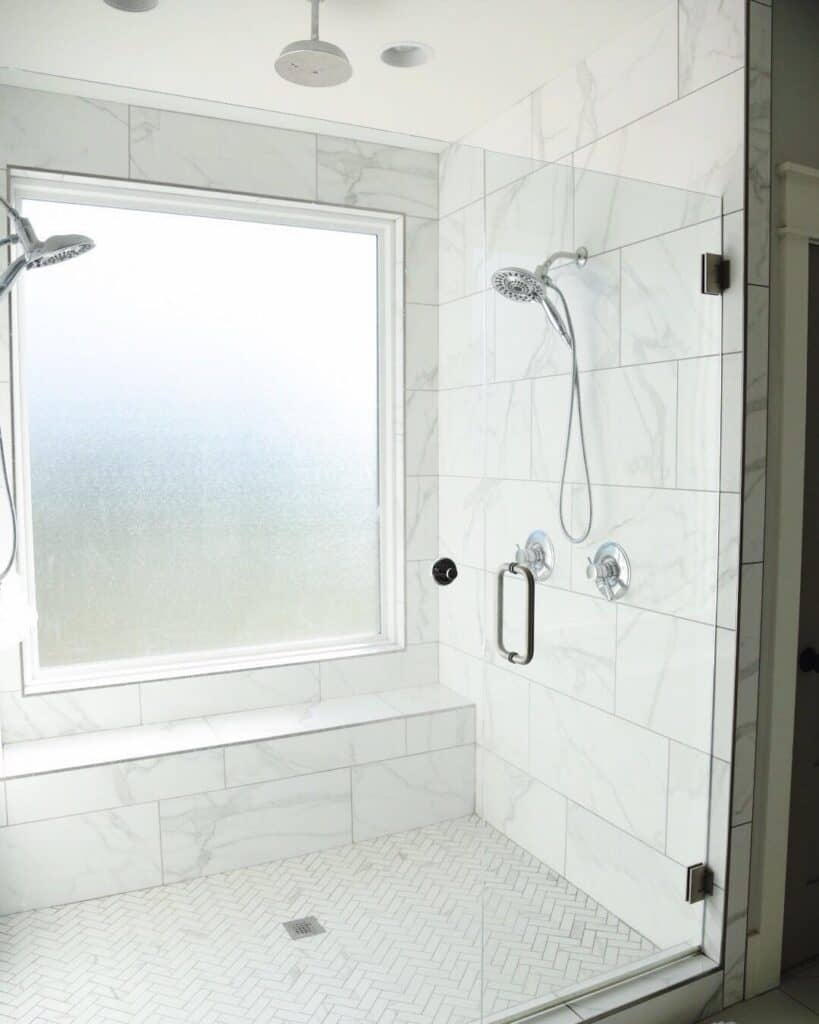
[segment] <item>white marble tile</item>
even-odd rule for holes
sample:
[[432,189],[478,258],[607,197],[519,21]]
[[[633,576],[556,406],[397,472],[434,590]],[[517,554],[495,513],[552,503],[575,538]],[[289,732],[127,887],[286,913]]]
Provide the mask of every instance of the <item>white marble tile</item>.
[[405,217],[405,299],[406,303],[438,304],[438,220],[411,217]]
[[160,845],[156,803],[9,826],[0,830],[0,875],[4,879],[0,891],[0,914],[8,914],[30,909],[53,906],[161,884]]
[[475,706],[476,722],[480,721],[482,716],[485,666],[483,660],[468,655],[457,649],[443,642],[438,645],[439,655],[439,676],[446,688],[458,694]]
[[0,827],[7,825],[7,810],[5,790],[5,783],[0,781]]
[[617,609],[617,668],[616,715],[705,752],[710,752],[714,665],[714,630],[712,626],[619,605]]
[[720,497],[720,520],[719,567],[717,605],[717,625],[729,629],[736,629],[739,583],[740,495],[724,492]]
[[350,775],[349,768],[246,786],[159,802],[164,876],[165,883],[207,875],[347,844],[351,841],[350,794]]
[[741,589],[735,720],[733,792],[732,801],[732,824],[737,825],[751,821],[753,809],[758,699],[763,566],[759,563],[742,567],[740,585]]
[[711,221],[668,234],[625,248],[622,255],[622,362],[639,363],[715,354],[721,352],[721,331],[722,305],[719,297],[703,295],[700,290],[700,259],[702,252],[721,252],[721,226],[719,218]]
[[529,479],[531,463],[532,421],[531,409],[532,389],[529,381],[491,384],[486,387],[486,439],[484,472],[489,478]]
[[744,73],[741,69],[654,112],[575,153],[575,167],[722,197],[725,211],[731,212],[743,206],[744,184],[743,149],[744,103]]
[[721,378],[721,358],[716,356],[682,360],[678,365],[677,456],[677,487],[696,490],[718,490],[720,482]]
[[0,692],[20,692],[22,685],[22,670],[19,647],[4,649],[0,654]]
[[140,721],[138,686],[128,685],[23,697],[18,693],[0,693],[0,722],[2,722],[3,740],[5,744],[137,725]]
[[489,493],[485,506],[486,522],[485,542],[486,546],[485,565],[490,572],[496,572],[501,564],[515,560],[517,546],[523,547],[530,534],[536,530],[543,530],[551,541],[555,556],[553,572],[549,578],[539,583],[544,587],[555,586],[566,589],[570,588],[570,544],[560,530],[558,509],[559,487],[555,484],[536,481],[503,480],[497,482]]
[[716,632],[715,679],[713,743],[713,752],[715,756],[727,762],[732,761],[734,734],[734,711],[736,687],[736,655],[737,635],[735,631],[730,629],[718,628]]
[[354,764],[403,756],[406,752],[405,723],[400,718],[306,735],[225,747],[225,773],[227,786],[232,787],[338,769]]
[[745,286],[744,266],[745,260],[744,233],[744,211],[737,211],[723,217],[723,255],[730,263],[730,286],[722,295],[722,352],[738,352],[744,350]]
[[51,170],[99,174],[128,178],[128,107],[122,104],[34,90],[0,86],[0,165],[33,167]]
[[751,825],[747,824],[731,830],[729,887],[727,905],[724,964],[725,968],[725,983],[724,987],[725,1003],[729,1006],[743,998],[744,992],[745,963],[747,932],[748,889],[750,872],[751,840]]
[[438,330],[439,344],[439,387],[444,388],[454,388],[481,384],[485,379],[485,330],[484,317],[485,295],[479,292],[440,306]]
[[6,786],[9,820],[12,824],[108,809],[222,788],[224,784],[224,768],[222,750],[214,749],[169,756],[8,780]]
[[437,681],[437,655],[434,644],[414,644],[400,652],[349,659],[340,659],[323,663],[321,670],[321,689],[322,701],[356,695],[375,693],[412,686],[432,685]]
[[439,154],[439,215],[444,216],[483,197],[484,189],[484,151],[479,147],[454,143]]
[[685,869],[643,843],[580,807],[569,804],[567,824],[566,874],[576,886],[604,904],[613,913],[627,917],[631,925],[662,949],[684,942],[697,944],[701,941],[702,905],[689,905],[684,902]]
[[484,205],[481,200],[439,219],[440,250],[438,270],[439,274],[439,297],[442,304],[483,290],[485,286]]
[[460,817],[473,812],[475,803],[475,754],[473,746],[462,746],[443,750],[438,750],[380,763],[358,766],[352,768],[353,839],[359,841]]
[[405,429],[406,433],[405,452],[405,468],[407,476],[427,476],[436,474],[438,470],[438,397],[435,391],[408,391],[406,395],[405,408]]
[[543,782],[582,806],[659,850],[664,850],[666,834],[666,808],[668,777],[668,740],[604,712],[533,684],[530,695],[530,772]]
[[407,304],[405,326],[405,386],[409,389],[435,389],[438,385],[438,309],[432,305],[413,304]]
[[731,767],[729,763],[713,756],[710,765],[710,781],[708,846],[706,862],[714,873],[714,884],[724,890],[728,879],[727,870],[728,837],[730,825]]
[[[669,487],[675,484],[677,373],[676,363],[663,363],[654,365],[625,367],[583,373],[580,377],[584,425],[589,468],[593,483],[621,485]],[[569,376],[542,378],[533,382],[533,433],[532,476],[553,482],[561,479],[571,380]],[[567,470],[567,480],[578,482],[585,478],[576,425]]]
[[524,770],[528,770],[529,760],[529,698],[530,682],[517,674],[488,665],[485,672],[483,705],[479,723],[479,733],[481,745],[506,761]]
[[394,690],[381,695],[380,700],[391,710],[393,715],[404,716],[424,715],[469,707],[473,703],[457,692],[446,687],[438,685],[436,686],[410,686]]
[[406,575],[406,639],[408,644],[420,644],[438,641],[438,595],[441,587],[435,582],[429,561],[407,562]]
[[529,172],[534,165],[532,161],[532,96],[528,96],[507,108],[464,138],[465,143],[486,149],[485,168],[485,189],[488,194]]
[[131,176],[140,179],[293,198],[316,199],[316,137],[312,134],[168,111],[131,107]]
[[668,792],[668,812],[666,854],[683,866],[707,861],[708,845],[710,778],[710,757],[706,753],[672,742],[670,746]]
[[748,329],[745,374],[744,472],[743,481],[744,499],[742,533],[744,562],[762,561],[764,555],[764,534],[766,479],[768,405],[768,334],[769,294],[767,288],[748,286]]
[[531,776],[489,752],[485,752],[483,759],[483,816],[493,826],[557,872],[563,873],[566,832],[567,800]]
[[406,516],[405,521],[407,558],[415,560],[434,560],[438,551],[438,478],[433,476],[407,477],[405,485],[405,496]]
[[679,80],[680,96],[685,95],[743,67],[745,60],[745,0],[681,0],[679,7]]
[[755,3],[749,3],[748,132],[748,279],[750,283],[764,285],[769,284],[770,256],[771,172],[771,64],[772,42],[772,10]]
[[721,490],[728,492],[740,492],[742,479],[743,413],[743,390],[744,362],[742,353],[731,353],[723,356],[722,377],[721,461]]
[[677,99],[676,57],[677,37],[677,11],[675,3],[665,3],[661,10],[620,34],[616,34],[611,41],[536,91],[533,98],[533,157],[546,160],[555,160]]
[[460,708],[433,714],[418,715],[406,719],[406,741],[408,754],[413,754],[459,746],[474,744],[476,736],[476,717],[474,708]]
[[[581,371],[615,366],[620,362],[621,274],[621,254],[617,251],[590,257],[582,268],[570,264],[555,270],[553,277],[564,293],[569,306],[578,346],[578,364]],[[568,350],[552,332],[550,339],[568,354]]]
[[572,171],[570,166],[556,164],[549,165],[519,181],[487,196],[486,207],[487,279],[497,269],[508,265],[534,268],[556,249],[571,249],[573,232],[571,215]]
[[442,641],[476,657],[483,657],[486,640],[485,574],[468,566],[462,566],[457,579],[450,585],[441,589],[439,600],[440,617],[439,636]]
[[[520,156],[497,151],[488,148],[485,152],[485,168],[486,190],[488,196],[494,192],[526,177],[546,166],[544,162],[530,157]],[[516,109],[524,110],[523,105]],[[528,98],[524,103],[528,104]]]
[[479,477],[439,477],[439,549],[441,554],[453,558],[459,566],[464,564],[479,569],[484,567],[485,508],[488,499],[500,483],[487,481]]
[[[486,294],[486,315],[487,375],[492,380],[513,380],[569,372],[571,367],[569,351],[546,320],[541,310],[530,304],[512,302],[489,290]],[[583,346],[587,350],[592,347],[584,337]],[[491,265],[488,269],[492,272],[498,267]]]
[[317,665],[307,664],[167,680],[140,684],[142,723],[163,722],[261,708],[303,703],[319,699],[319,670]]
[[320,201],[370,209],[394,211],[420,217],[436,217],[438,213],[438,156],[434,153],[322,135],[318,135],[317,197]]
[[485,463],[486,408],[486,390],[480,386],[468,388],[444,390],[438,393],[439,437],[439,471],[442,476],[458,476],[479,477],[483,475]]
[[[588,558],[593,556],[598,546],[613,537],[625,548],[631,562],[632,578],[630,589],[620,600],[620,605],[632,605],[708,623],[715,621],[716,601],[719,497],[717,493],[598,486],[594,490],[594,524],[588,541],[572,549],[572,587],[586,594],[598,593],[584,575]],[[579,502],[583,500],[582,487],[575,485],[574,490]],[[575,514],[575,531],[581,526]]]

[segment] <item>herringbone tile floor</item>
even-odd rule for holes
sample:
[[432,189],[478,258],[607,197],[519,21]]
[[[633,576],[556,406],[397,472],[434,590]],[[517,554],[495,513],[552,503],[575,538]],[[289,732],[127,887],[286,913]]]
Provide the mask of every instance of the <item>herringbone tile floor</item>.
[[[550,993],[651,954],[652,944],[479,818],[471,817],[346,847],[154,889],[0,918],[0,1020],[44,1024],[233,1024],[243,1021],[271,1024],[465,1024]],[[281,922],[315,914],[327,933],[293,942]]]

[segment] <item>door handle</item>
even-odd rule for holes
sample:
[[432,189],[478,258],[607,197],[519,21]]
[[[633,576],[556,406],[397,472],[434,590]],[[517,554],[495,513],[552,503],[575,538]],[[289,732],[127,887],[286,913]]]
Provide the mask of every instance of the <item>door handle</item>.
[[[535,648],[534,635],[535,596],[535,578],[530,569],[519,563],[513,562],[502,565],[498,573],[497,586],[497,641],[500,651],[510,663],[518,665],[527,665],[533,660]],[[527,587],[527,628],[526,653],[522,654],[508,650],[504,643],[503,629],[504,623],[504,599],[505,579],[507,575],[525,576]]]

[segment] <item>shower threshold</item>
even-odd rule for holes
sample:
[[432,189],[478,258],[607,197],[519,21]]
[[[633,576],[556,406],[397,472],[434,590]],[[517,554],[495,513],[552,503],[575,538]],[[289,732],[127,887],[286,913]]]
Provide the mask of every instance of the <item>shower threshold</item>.
[[[569,1001],[681,958],[687,950],[664,951],[475,815],[330,850],[149,889],[0,918],[0,1019],[167,1024],[205,1019],[306,1024],[373,1022],[448,1024],[504,1023],[541,1009]],[[282,925],[315,914],[325,931],[294,942]]]

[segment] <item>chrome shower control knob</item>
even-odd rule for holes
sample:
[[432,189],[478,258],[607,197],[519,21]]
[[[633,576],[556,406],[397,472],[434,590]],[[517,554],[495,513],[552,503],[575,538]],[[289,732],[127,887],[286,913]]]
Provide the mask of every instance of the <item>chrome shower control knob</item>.
[[618,599],[628,590],[631,579],[631,569],[629,560],[624,550],[617,543],[607,542],[599,547],[593,558],[589,557],[586,572],[587,578],[593,581],[601,594],[606,600],[611,601]]
[[528,568],[536,580],[546,580],[552,573],[555,561],[554,549],[551,541],[543,530],[535,530],[529,536],[524,547],[518,546],[516,554],[516,562]]

